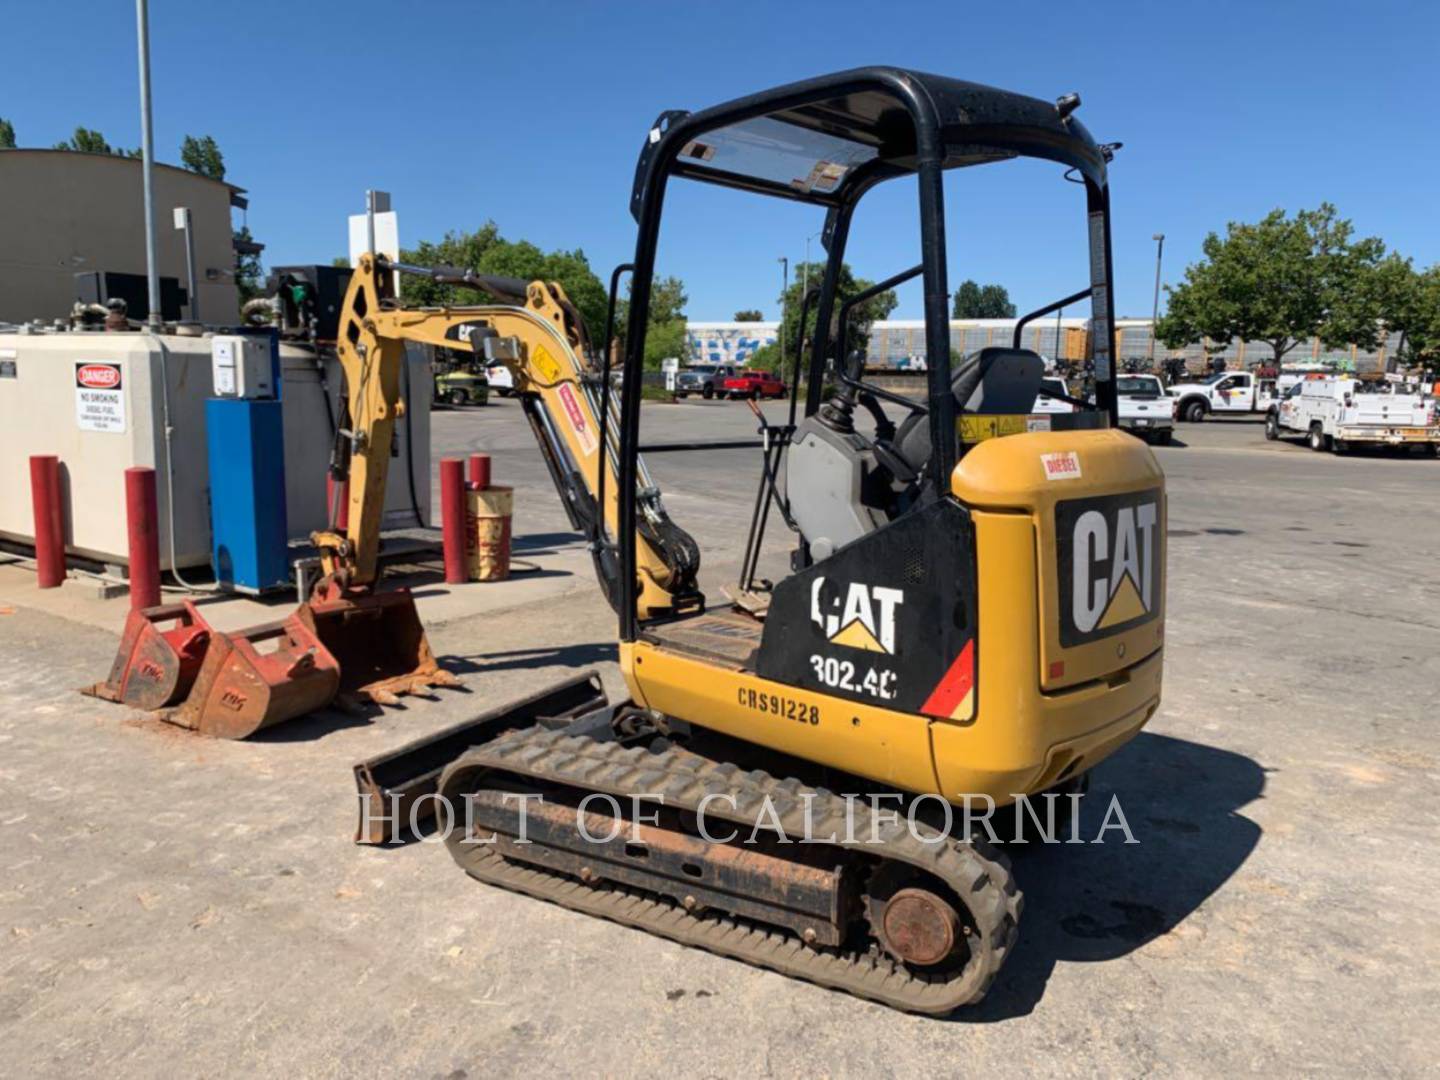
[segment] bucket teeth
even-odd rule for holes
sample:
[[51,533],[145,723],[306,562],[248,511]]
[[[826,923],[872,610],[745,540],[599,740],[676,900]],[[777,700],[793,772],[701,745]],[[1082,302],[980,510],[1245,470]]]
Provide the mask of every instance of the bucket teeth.
[[343,592],[324,589],[296,612],[335,658],[340,668],[342,692],[356,693],[382,705],[397,705],[402,694],[430,697],[430,686],[454,686],[459,683],[451,673],[441,669],[435,660],[409,590],[398,589],[381,592]]

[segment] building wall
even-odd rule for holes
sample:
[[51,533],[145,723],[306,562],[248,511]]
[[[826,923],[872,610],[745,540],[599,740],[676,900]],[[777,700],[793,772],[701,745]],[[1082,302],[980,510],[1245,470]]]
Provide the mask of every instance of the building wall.
[[756,350],[778,340],[779,322],[686,322],[692,363],[745,363]]
[[[779,323],[693,323],[688,324],[692,352],[691,363],[744,362],[755,349],[776,340]],[[871,369],[924,370],[926,350],[923,320],[886,320],[871,324],[867,365]],[[1078,361],[1088,356],[1090,321],[1083,317],[1046,318],[1027,324],[1022,333],[1022,346],[1053,358]],[[1154,358],[1159,362],[1171,357],[1182,357],[1193,370],[1203,370],[1211,354],[1221,357],[1231,368],[1254,367],[1271,362],[1272,351],[1268,343],[1233,341],[1218,350],[1215,343],[1205,342],[1172,351],[1157,341]],[[1399,344],[1399,335],[1393,335],[1382,349],[1372,352],[1352,348],[1328,349],[1317,339],[1299,344],[1284,358],[1286,363],[1327,363],[1362,372],[1380,369]],[[1015,319],[969,319],[950,322],[951,349],[964,355],[985,347],[1012,345]],[[1120,360],[1148,359],[1151,331],[1150,319],[1117,319],[1114,355]]]
[[[112,155],[46,150],[0,150],[0,321],[19,322],[66,317],[76,298],[74,273],[98,270],[146,274],[142,162]],[[230,275],[234,267],[230,210],[231,186],[182,169],[157,164],[154,169],[157,252],[159,275],[175,278],[186,287],[184,235],[173,227],[173,208],[186,205],[191,209],[201,316],[208,322],[228,323],[238,321],[238,292]]]

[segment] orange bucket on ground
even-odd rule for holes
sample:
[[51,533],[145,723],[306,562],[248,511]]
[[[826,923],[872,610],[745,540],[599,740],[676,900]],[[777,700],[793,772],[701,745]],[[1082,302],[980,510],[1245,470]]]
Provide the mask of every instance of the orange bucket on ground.
[[471,488],[467,491],[466,552],[469,579],[476,581],[499,581],[508,578],[510,569],[513,504],[513,487],[494,485],[483,489]]

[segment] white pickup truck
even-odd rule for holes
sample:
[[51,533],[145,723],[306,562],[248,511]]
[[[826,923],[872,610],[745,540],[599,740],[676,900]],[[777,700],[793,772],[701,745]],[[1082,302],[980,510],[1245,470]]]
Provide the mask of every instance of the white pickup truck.
[[1436,418],[1436,400],[1404,385],[1384,380],[1362,380],[1345,377],[1311,378],[1293,385],[1266,416],[1266,438],[1274,440],[1284,435],[1303,435],[1311,449],[1343,452],[1356,445],[1375,445],[1394,447],[1421,446],[1433,455],[1440,446],[1440,421]]
[[1119,427],[1145,441],[1168,445],[1173,435],[1176,399],[1169,394],[1160,379],[1153,375],[1134,374],[1116,376]]
[[1229,415],[1266,414],[1277,397],[1275,378],[1258,378],[1253,372],[1226,371],[1212,375],[1200,382],[1173,384],[1169,392],[1176,400],[1176,414],[1180,419],[1190,422],[1200,422],[1212,413]]

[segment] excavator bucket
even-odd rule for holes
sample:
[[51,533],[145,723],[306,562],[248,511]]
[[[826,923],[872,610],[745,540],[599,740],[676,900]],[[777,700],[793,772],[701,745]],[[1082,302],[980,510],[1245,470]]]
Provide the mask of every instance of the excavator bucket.
[[344,592],[323,582],[295,614],[339,664],[341,695],[366,698],[380,705],[395,705],[403,694],[429,695],[430,686],[457,686],[460,680],[439,666],[431,650],[410,592],[404,588],[377,592]]
[[154,710],[175,704],[188,693],[196,678],[213,637],[211,627],[188,599],[179,604],[167,604],[131,611],[122,634],[120,646],[109,676],[105,681],[83,689],[82,693],[143,710]]
[[334,699],[341,681],[338,663],[296,611],[284,620],[232,633],[214,633],[191,690],[181,707],[166,714],[166,720],[212,738],[243,739],[261,730],[324,707]]

